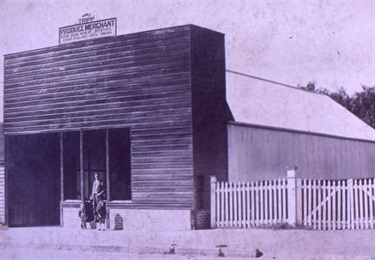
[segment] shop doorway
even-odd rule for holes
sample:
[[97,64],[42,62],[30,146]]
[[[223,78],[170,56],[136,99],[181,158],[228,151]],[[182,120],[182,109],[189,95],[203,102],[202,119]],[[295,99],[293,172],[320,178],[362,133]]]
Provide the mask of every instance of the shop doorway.
[[61,195],[60,190],[60,135],[55,133],[53,134],[38,134],[28,135],[6,136],[6,157],[5,159],[7,175],[8,215],[8,224],[12,227],[47,226],[60,225],[60,199]]

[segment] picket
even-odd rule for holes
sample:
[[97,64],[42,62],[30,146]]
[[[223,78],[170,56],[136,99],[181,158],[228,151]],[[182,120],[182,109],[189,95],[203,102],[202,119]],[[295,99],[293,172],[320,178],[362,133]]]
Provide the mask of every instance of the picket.
[[337,199],[337,228],[338,230],[341,229],[341,225],[342,213],[344,212],[341,212],[341,199],[342,193],[341,184],[341,180],[339,180],[337,184],[337,192],[338,190]]
[[252,186],[251,191],[251,226],[254,227],[255,227],[256,210],[255,205],[256,205],[255,198],[255,191],[254,184],[255,186],[254,182],[251,182],[251,188]]
[[287,210],[286,201],[286,180],[287,179],[283,178],[282,185],[283,185],[282,187],[283,201],[282,205],[283,213],[283,221],[281,222],[286,223],[287,219],[287,213],[286,215]]
[[[222,218],[224,211],[223,201],[224,201],[222,197],[223,197],[223,192],[221,192],[223,183],[221,181],[218,186],[216,190],[216,197],[212,197],[211,195],[211,198],[216,198],[216,212],[215,216],[217,219],[218,226],[221,226],[222,224],[223,219]],[[210,224],[212,228],[216,226],[215,223],[215,218],[210,220],[214,222]],[[215,201],[212,201],[212,203],[215,203]],[[215,180],[216,182],[216,177]],[[212,178],[211,179],[212,181]]]
[[223,226],[224,224],[223,220],[224,212],[224,196],[223,187],[224,183],[222,181],[218,186],[217,193],[218,203],[220,205],[218,209],[217,207],[217,213],[216,217],[218,218],[218,222],[217,225],[212,225],[211,223],[211,226]]
[[328,212],[327,210],[328,218],[328,229],[330,230],[335,228],[334,222],[335,220],[333,216],[333,214],[335,210],[335,204],[333,201],[335,198],[335,191],[336,193],[334,186],[334,181],[328,181],[329,185],[330,185],[329,192],[332,192],[332,196],[330,197],[328,201],[329,203]]
[[302,221],[302,225],[307,226],[308,224],[308,219],[309,219],[306,213],[309,211],[309,207],[308,202],[310,198],[309,197],[308,180],[302,180],[301,182],[301,186],[303,199],[302,204],[303,210]]
[[[348,229],[349,227],[349,216],[350,212],[348,212],[347,203],[348,205],[349,199],[348,194],[349,192],[343,187],[342,186],[343,200],[342,205],[343,223],[343,229]],[[344,181],[343,184],[344,186]]]
[[[368,202],[364,199],[364,213],[365,229],[369,229],[368,214]],[[365,196],[368,195],[364,192],[367,191],[368,187],[367,186],[367,181],[363,180],[364,191],[362,192],[365,198]]]
[[[310,212],[312,208],[313,204],[313,187],[312,185],[313,181],[309,180],[309,184],[308,188],[309,192],[309,200],[311,200],[307,202],[308,206],[307,210],[306,215],[309,215],[308,222],[307,226],[312,226],[312,215],[307,213]],[[315,194],[314,195],[315,197]]]
[[254,197],[254,227],[257,226],[259,226],[260,212],[259,207],[260,203],[259,196],[260,190],[259,192],[259,187],[258,182],[254,182],[254,189],[253,193]]
[[279,179],[275,181],[275,196],[276,194],[275,201],[275,208],[276,224],[278,224],[282,223],[282,201],[281,190],[282,192],[281,180]]
[[246,183],[246,191],[247,189],[246,196],[247,207],[248,211],[247,212],[246,227],[250,228],[252,226],[253,214],[254,212],[252,198],[252,194],[251,183]]
[[369,204],[370,202],[370,228],[374,228],[374,201],[375,199],[371,199],[375,197],[374,196],[375,180],[373,179],[371,184],[371,180],[369,180],[370,184],[370,190],[369,195],[370,199]]
[[346,217],[347,213],[345,208],[346,202],[346,189],[342,186],[344,186],[344,181],[339,180],[340,194],[340,200],[338,201],[339,207],[340,216],[340,220],[339,224],[338,229],[346,229]]
[[355,198],[355,215],[356,225],[357,229],[361,229],[361,224],[360,217],[361,219],[360,213],[360,209],[361,199],[358,180],[354,180]]
[[245,184],[246,183],[242,182],[241,191],[241,201],[242,207],[241,220],[241,227],[246,227],[246,223],[247,215],[246,217],[247,212],[246,207],[246,199],[245,201],[246,193]]
[[273,200],[274,205],[273,206],[273,224],[277,224],[279,221],[278,222],[277,209],[277,182],[275,181],[274,180],[272,188]]
[[362,188],[363,182],[361,185],[361,180],[359,180],[358,183],[358,189],[360,201],[359,210],[360,214],[359,212],[360,217],[359,220],[361,229],[364,229],[364,206],[363,208],[364,203],[364,199],[363,192],[361,188]]

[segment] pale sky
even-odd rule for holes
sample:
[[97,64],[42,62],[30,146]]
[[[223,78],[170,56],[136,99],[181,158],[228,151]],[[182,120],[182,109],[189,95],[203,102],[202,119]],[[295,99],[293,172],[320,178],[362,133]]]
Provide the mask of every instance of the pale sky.
[[[284,1],[248,0],[239,1],[207,0],[182,1],[162,0],[128,0],[118,1],[114,0],[74,1],[70,0],[28,1],[0,0],[0,88],[2,94],[3,86],[3,72],[4,64],[3,55],[18,52],[58,45],[58,33],[59,27],[76,24],[83,14],[90,13],[97,19],[117,17],[118,35],[186,24],[193,24],[226,34],[226,69],[294,86],[306,84],[312,80],[319,87],[335,91],[342,86],[350,93],[361,90],[362,85],[375,86],[375,0],[319,1],[288,0]],[[0,121],[4,117],[1,112]]]

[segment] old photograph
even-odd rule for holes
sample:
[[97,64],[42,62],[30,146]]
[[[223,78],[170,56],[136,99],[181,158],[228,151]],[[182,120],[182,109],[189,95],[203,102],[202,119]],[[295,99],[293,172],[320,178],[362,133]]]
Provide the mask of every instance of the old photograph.
[[18,1],[2,0],[0,7],[0,259],[252,259],[375,259],[375,0],[343,1],[194,0],[173,0]]

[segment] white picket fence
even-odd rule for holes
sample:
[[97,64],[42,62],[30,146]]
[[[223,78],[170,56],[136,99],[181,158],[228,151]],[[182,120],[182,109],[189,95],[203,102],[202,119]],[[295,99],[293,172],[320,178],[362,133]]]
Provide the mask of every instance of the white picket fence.
[[364,229],[375,228],[375,216],[374,212],[375,192],[375,179],[351,179],[347,180],[301,180],[302,198],[302,205],[303,225],[313,227],[313,229],[325,230],[346,229]]
[[232,183],[224,182],[218,183],[215,193],[216,195],[215,206],[216,214],[216,225],[219,227],[253,227],[263,225],[282,223],[287,222],[286,191],[286,179],[280,179],[273,181],[262,181],[247,183]]
[[273,180],[231,183],[225,182],[216,182],[216,177],[211,177],[211,228],[217,228],[231,227],[246,228],[261,227],[286,223],[294,226],[298,225],[320,230],[355,229],[366,229],[375,228],[375,179],[347,180],[302,180],[295,178],[295,171],[288,171],[288,178]]

